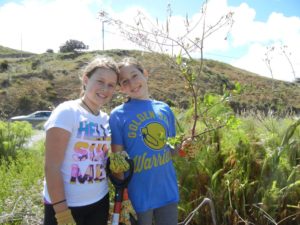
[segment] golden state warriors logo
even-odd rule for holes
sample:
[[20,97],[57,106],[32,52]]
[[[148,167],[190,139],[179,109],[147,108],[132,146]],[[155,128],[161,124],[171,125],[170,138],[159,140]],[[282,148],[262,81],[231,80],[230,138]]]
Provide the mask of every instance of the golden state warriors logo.
[[156,150],[159,150],[164,147],[164,146],[166,142],[166,132],[164,127],[159,123],[150,123],[141,129],[143,137],[144,143],[149,147]]

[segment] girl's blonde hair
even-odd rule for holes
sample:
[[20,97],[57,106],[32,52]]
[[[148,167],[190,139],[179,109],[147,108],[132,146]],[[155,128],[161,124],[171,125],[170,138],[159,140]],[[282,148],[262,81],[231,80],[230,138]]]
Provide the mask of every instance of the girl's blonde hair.
[[122,59],[118,64],[118,68],[120,69],[125,66],[135,66],[140,72],[144,74],[145,71],[143,67],[138,60],[132,57],[126,57]]
[[[102,68],[109,69],[113,71],[117,74],[117,77],[119,77],[119,69],[117,64],[114,60],[113,58],[104,56],[97,56],[97,57],[93,59],[90,63],[87,64],[83,71],[82,75],[80,79],[83,81],[83,77],[86,76],[89,78],[91,77],[98,68]],[[83,95],[85,90],[85,86],[82,82],[82,88],[80,96],[82,96]]]

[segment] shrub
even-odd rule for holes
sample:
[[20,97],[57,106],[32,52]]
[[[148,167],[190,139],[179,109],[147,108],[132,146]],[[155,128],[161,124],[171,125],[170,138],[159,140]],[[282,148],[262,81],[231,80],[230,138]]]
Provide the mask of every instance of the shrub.
[[73,52],[77,50],[88,49],[88,46],[83,43],[82,41],[74,40],[70,39],[72,40],[69,40],[64,44],[61,46],[60,47],[60,52],[65,53],[69,52]]
[[22,148],[31,136],[32,134],[32,127],[30,123],[21,121],[11,122],[6,122],[0,121],[0,159],[8,160],[10,158],[16,158],[17,152],[18,149]]
[[44,160],[42,142],[33,149],[28,149],[28,151],[19,151],[15,160],[10,159],[6,160],[1,160],[0,167],[0,175],[1,179],[0,188],[0,224],[29,224],[33,225],[42,224],[43,212],[42,199],[43,177],[44,175],[43,170]]
[[53,49],[48,49],[47,48],[46,53],[54,53]]
[[8,70],[9,66],[8,62],[6,61],[8,60],[5,60],[1,62],[0,65],[0,72],[4,72]]
[[36,70],[37,68],[41,63],[41,61],[39,60],[34,60],[31,64],[31,68],[32,70]]

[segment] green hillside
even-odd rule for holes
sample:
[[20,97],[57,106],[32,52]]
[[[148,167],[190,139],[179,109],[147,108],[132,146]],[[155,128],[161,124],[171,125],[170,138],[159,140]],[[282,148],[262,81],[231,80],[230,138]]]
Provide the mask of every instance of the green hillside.
[[[0,46],[0,82],[1,86],[0,97],[0,107],[1,117],[7,118],[11,116],[54,107],[61,102],[70,99],[77,98],[80,90],[80,83],[79,76],[84,65],[97,55],[108,55],[118,60],[125,56],[130,56],[137,57],[145,66],[149,70],[150,74],[149,84],[152,97],[161,100],[165,101],[172,105],[185,108],[189,105],[188,94],[184,87],[185,85],[183,78],[170,62],[168,56],[159,54],[137,51],[118,50],[72,53],[50,53],[38,54],[24,53]],[[247,110],[259,110],[267,112],[271,109],[275,111],[285,112],[289,110],[295,112],[300,113],[300,91],[299,84],[269,79],[234,67],[230,65],[220,62],[211,60],[205,60],[203,72],[201,76],[201,95],[210,92],[222,94],[224,85],[229,89],[233,87],[236,82],[240,83],[242,87],[242,93],[231,99],[231,105],[237,113]],[[121,102],[115,97],[109,108]]]
[[3,58],[11,58],[26,57],[34,55],[33,53],[26,52],[13,49],[6,47],[0,45],[0,59]]

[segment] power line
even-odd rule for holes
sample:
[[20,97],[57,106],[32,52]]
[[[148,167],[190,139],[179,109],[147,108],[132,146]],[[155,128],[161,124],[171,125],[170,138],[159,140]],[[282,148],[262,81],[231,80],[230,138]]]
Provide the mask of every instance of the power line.
[[223,55],[212,53],[203,53],[206,55],[211,55],[225,58],[238,59],[242,58],[240,57],[236,57]]

